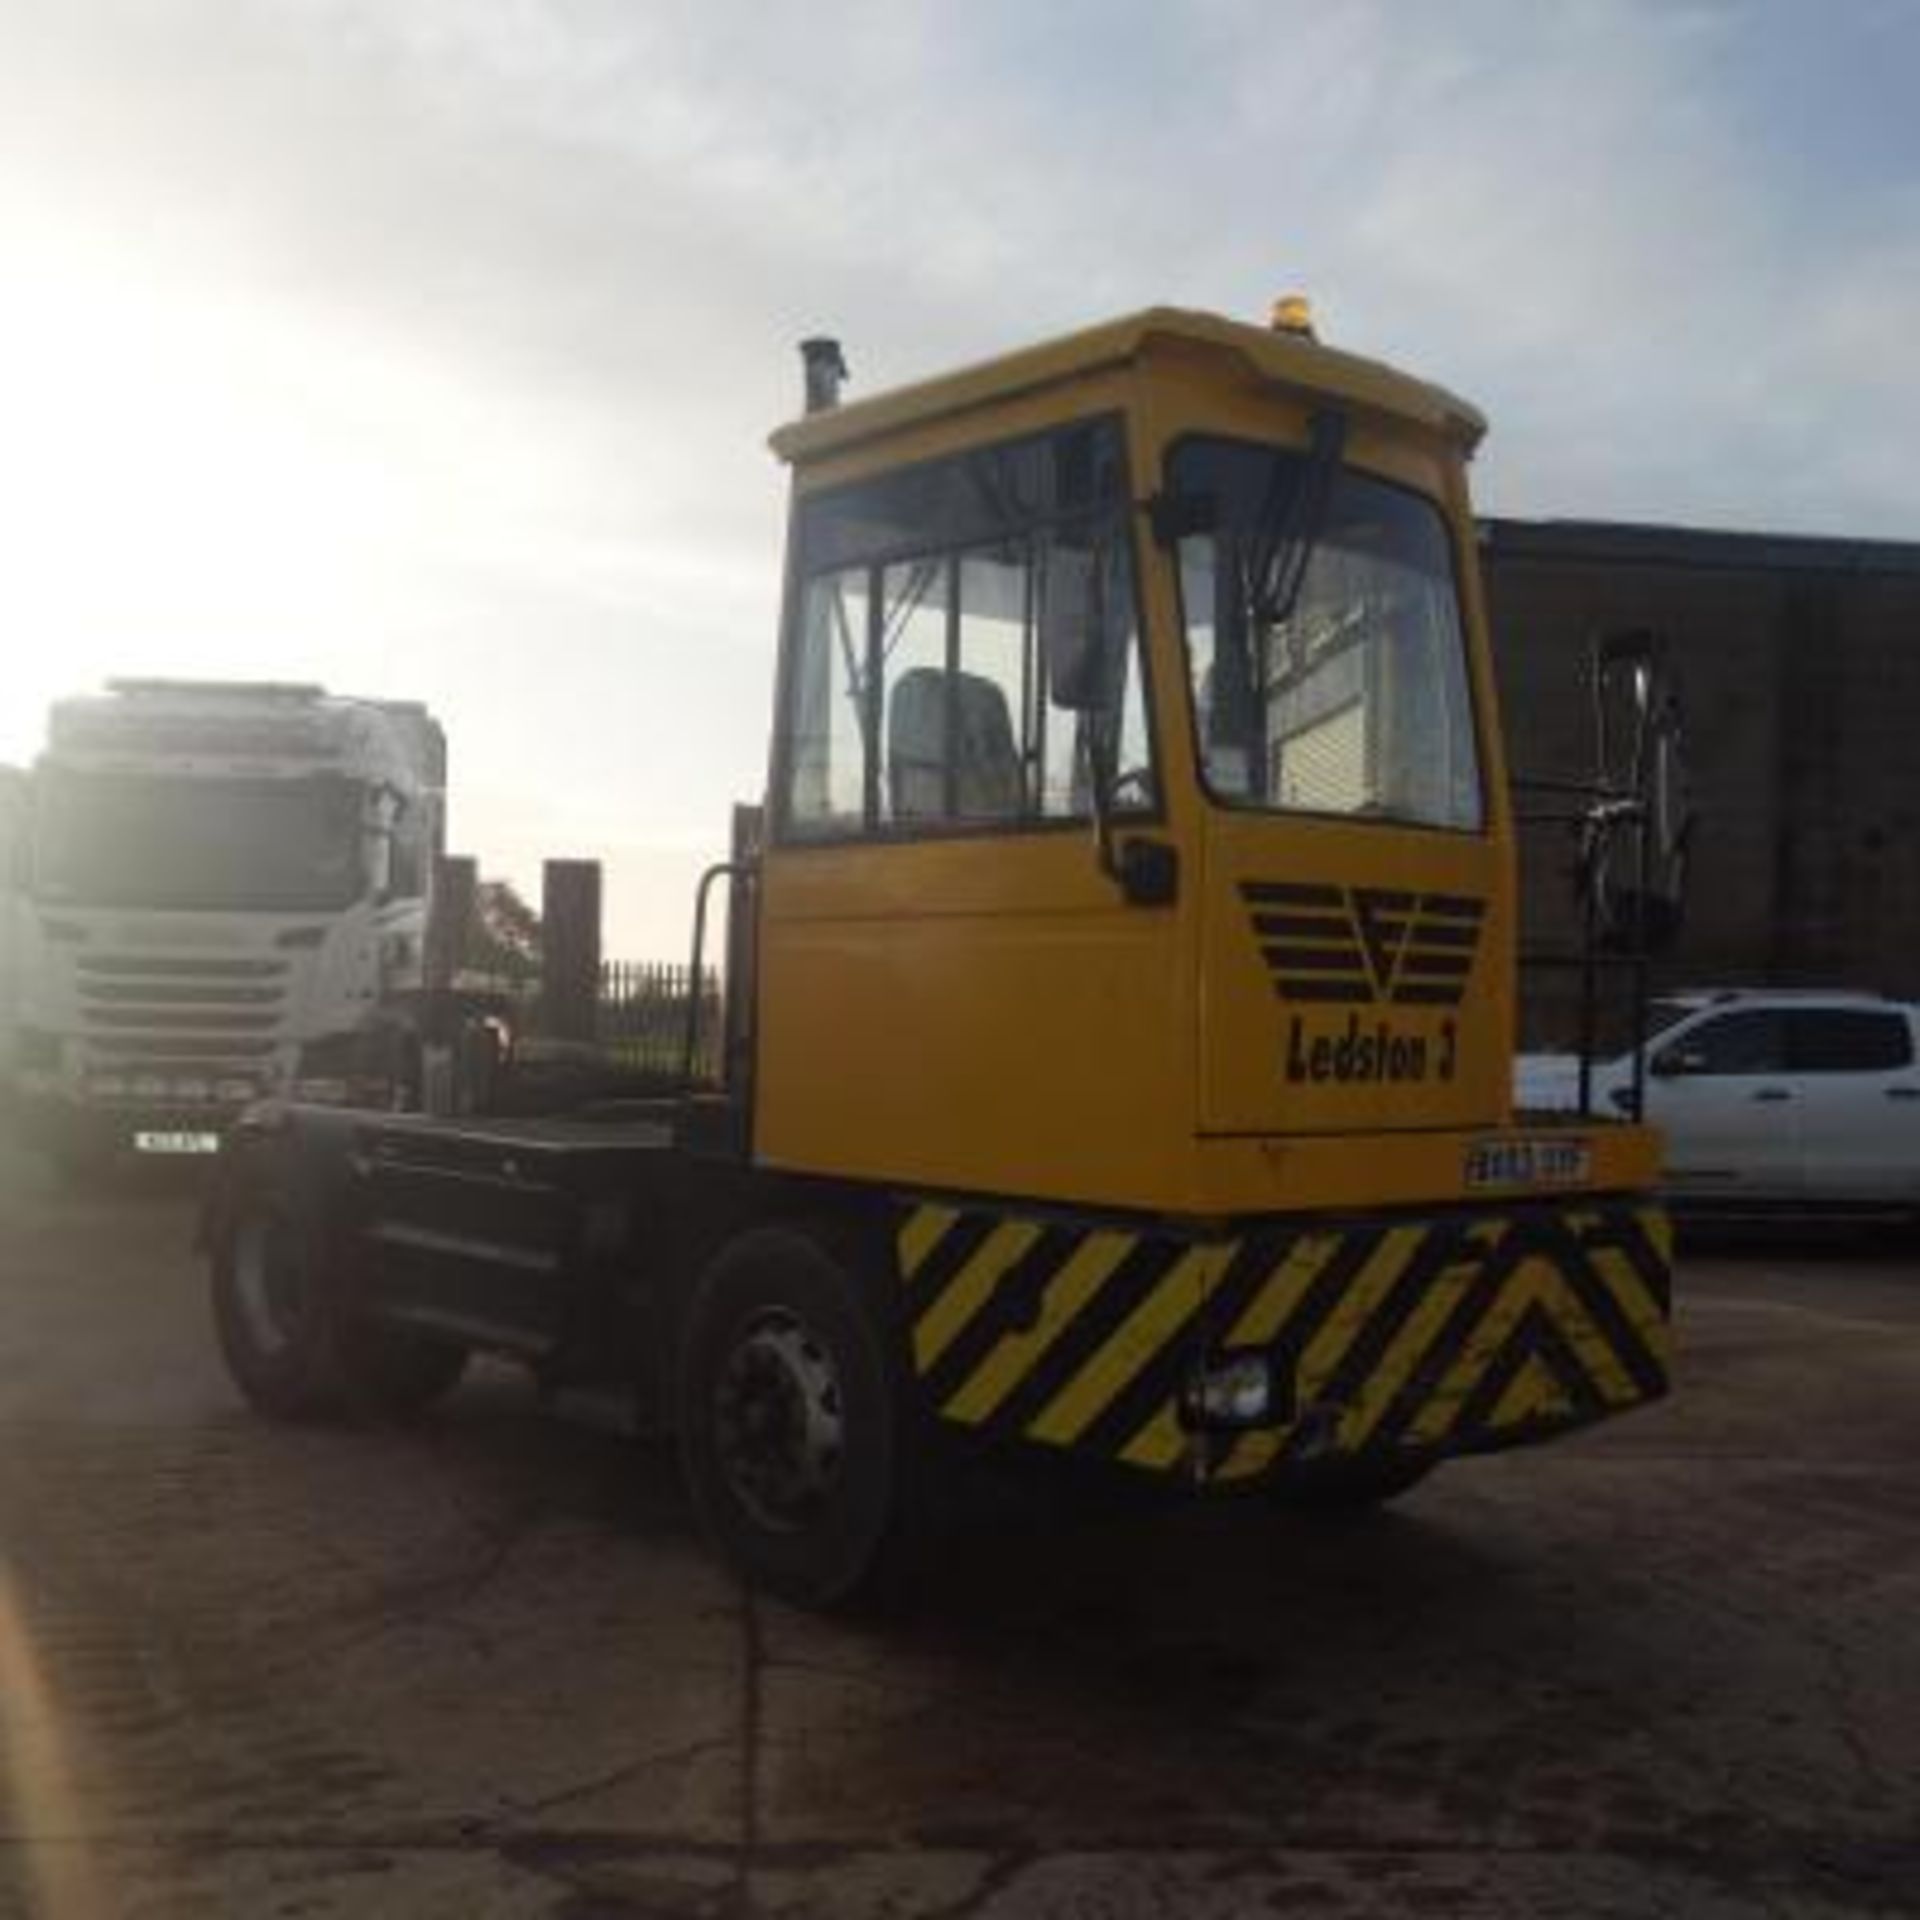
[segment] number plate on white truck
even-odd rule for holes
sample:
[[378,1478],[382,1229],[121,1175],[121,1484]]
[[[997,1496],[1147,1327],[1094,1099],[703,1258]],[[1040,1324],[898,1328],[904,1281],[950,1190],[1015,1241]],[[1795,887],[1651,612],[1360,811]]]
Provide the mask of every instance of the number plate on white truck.
[[147,1154],[181,1155],[186,1154],[213,1154],[219,1150],[218,1133],[189,1130],[143,1131],[134,1133],[133,1144],[136,1152]]

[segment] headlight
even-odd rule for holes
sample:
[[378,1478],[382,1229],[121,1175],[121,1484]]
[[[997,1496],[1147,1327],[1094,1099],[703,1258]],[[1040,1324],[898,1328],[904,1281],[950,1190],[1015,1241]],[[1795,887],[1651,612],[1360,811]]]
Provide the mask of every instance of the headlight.
[[223,1103],[248,1104],[255,1098],[257,1090],[253,1081],[242,1078],[226,1078],[216,1082],[215,1097]]
[[90,1093],[96,1098],[110,1100],[125,1098],[130,1090],[126,1076],[119,1074],[96,1074],[88,1081]]
[[1218,1356],[1198,1373],[1190,1383],[1187,1398],[1188,1416],[1192,1424],[1208,1431],[1266,1425],[1274,1416],[1274,1374],[1265,1350]]

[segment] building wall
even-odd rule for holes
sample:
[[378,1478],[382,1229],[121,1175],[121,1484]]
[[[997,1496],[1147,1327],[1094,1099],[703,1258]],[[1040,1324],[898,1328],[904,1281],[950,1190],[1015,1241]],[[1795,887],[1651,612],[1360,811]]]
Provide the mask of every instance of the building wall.
[[[1607,627],[1652,626],[1667,637],[1683,697],[1697,818],[1686,927],[1657,977],[1671,984],[1848,984],[1920,996],[1920,544],[1842,542],[1581,523],[1485,522],[1482,549],[1506,728],[1515,775],[1581,776],[1592,769],[1592,725],[1585,670],[1591,635]],[[1522,833],[1523,932],[1531,949],[1576,947],[1579,926],[1569,878],[1572,846],[1564,828],[1537,824]],[[1572,977],[1533,969],[1526,980],[1524,1033],[1530,1044],[1567,1040],[1577,993]]]

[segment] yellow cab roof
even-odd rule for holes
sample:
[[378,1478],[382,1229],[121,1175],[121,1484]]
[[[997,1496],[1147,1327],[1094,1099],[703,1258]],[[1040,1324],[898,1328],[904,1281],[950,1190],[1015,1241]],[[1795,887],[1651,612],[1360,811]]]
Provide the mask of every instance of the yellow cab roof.
[[798,464],[921,424],[1135,362],[1157,341],[1201,348],[1239,362],[1239,372],[1302,393],[1345,401],[1359,409],[1389,415],[1455,439],[1469,452],[1485,431],[1485,419],[1472,405],[1443,389],[1376,361],[1330,348],[1300,334],[1262,328],[1191,310],[1156,307],[1044,342],[956,371],[808,415],[776,430],[769,443],[781,459]]

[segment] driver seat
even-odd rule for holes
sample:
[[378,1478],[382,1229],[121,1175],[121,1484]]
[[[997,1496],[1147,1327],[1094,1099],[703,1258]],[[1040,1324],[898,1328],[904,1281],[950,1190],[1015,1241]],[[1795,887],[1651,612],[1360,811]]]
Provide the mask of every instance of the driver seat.
[[890,817],[899,823],[946,819],[945,777],[949,698],[954,707],[954,818],[964,820],[1016,819],[1023,812],[1021,764],[1006,694],[996,681],[962,671],[950,677],[942,668],[922,667],[905,672],[893,688],[888,707],[887,767]]

